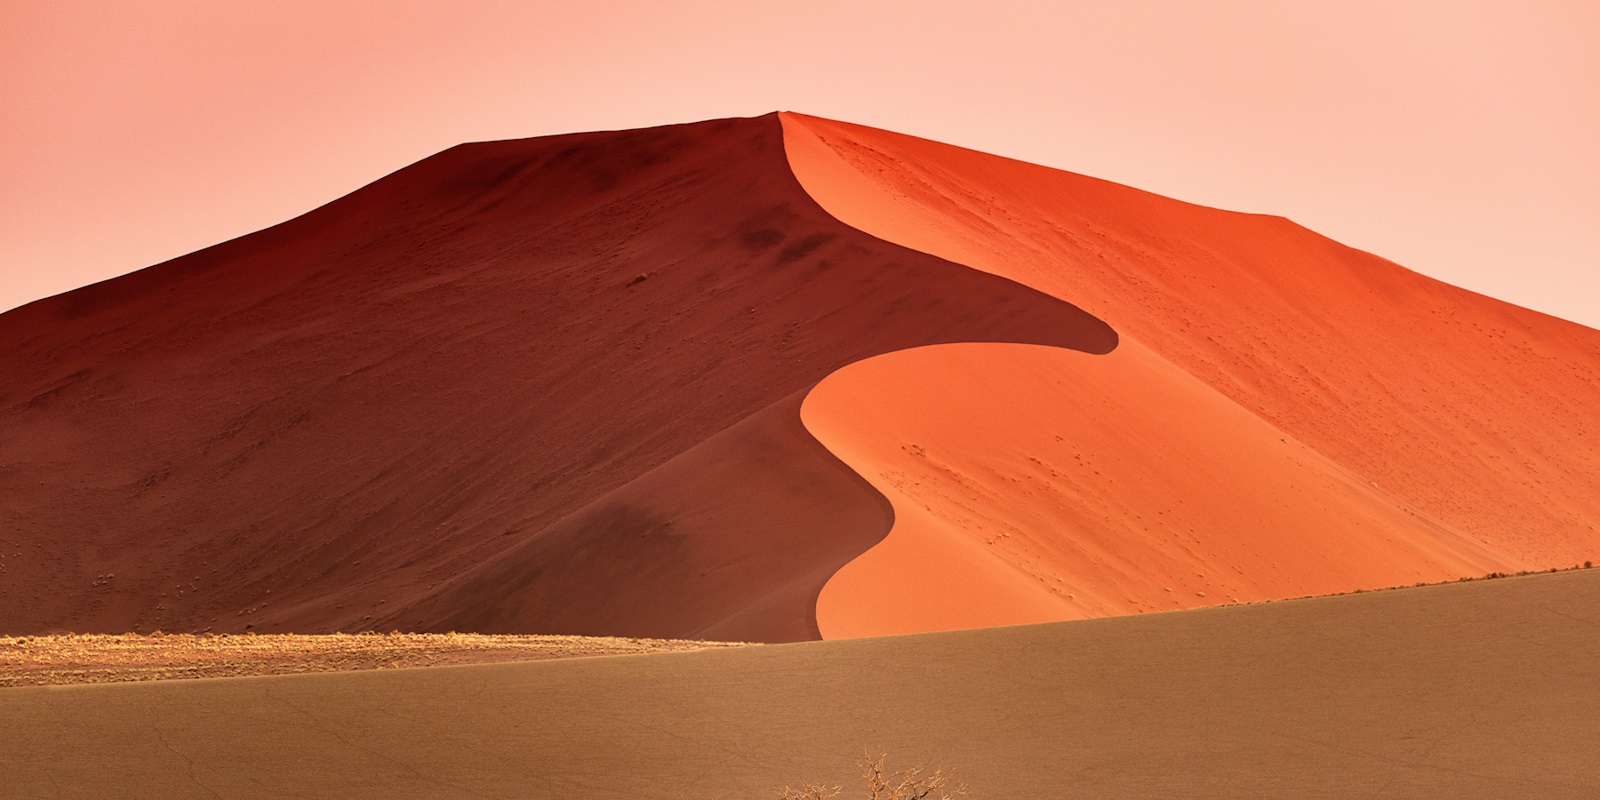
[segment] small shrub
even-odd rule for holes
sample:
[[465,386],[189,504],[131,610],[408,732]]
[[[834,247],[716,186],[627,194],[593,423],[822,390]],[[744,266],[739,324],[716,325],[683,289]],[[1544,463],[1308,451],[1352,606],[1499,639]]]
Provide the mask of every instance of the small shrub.
[[[921,766],[902,771],[890,772],[885,767],[886,755],[880,754],[876,757],[865,757],[862,763],[862,777],[866,784],[869,800],[954,800],[966,794],[965,786],[955,782],[953,778],[939,769],[929,771]],[[778,800],[828,800],[840,795],[842,787],[808,784],[798,789],[786,787],[778,792]]]
[[808,784],[798,789],[786,787],[779,791],[779,800],[828,800],[837,796],[841,792],[841,787],[830,787],[814,784]]

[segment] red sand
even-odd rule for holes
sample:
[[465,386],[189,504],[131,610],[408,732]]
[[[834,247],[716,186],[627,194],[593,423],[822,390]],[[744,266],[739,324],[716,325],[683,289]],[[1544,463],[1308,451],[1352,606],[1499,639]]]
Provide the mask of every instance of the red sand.
[[859,126],[784,113],[787,153],[801,183],[831,214],[875,236],[1018,281],[1078,305],[1112,324],[1122,337],[1117,351],[1104,358],[1005,345],[957,346],[890,354],[845,369],[824,381],[805,402],[806,425],[890,498],[898,518],[888,539],[836,575],[818,601],[821,631],[831,637],[1093,616],[1346,590],[1503,570],[1565,566],[1600,555],[1600,332],[1460,290],[1325,239],[1283,219],[1206,209],[1089,178]]
[[460,146],[428,159],[293,221],[156,267],[0,314],[0,632],[450,630],[782,641],[1082,617],[1329,592],[1572,563],[1600,557],[1600,333],[1446,286],[1276,219],[1200,208],[1096,180],[874,130],[797,115]]
[[32,304],[0,316],[0,633],[165,631],[451,630],[772,640],[816,637],[814,600],[828,576],[887,533],[884,499],[803,433],[794,411],[805,390],[839,367],[881,353],[944,341],[1010,341],[1109,352],[1117,338],[1102,322],[1035,290],[875,239],[829,217],[803,191],[788,168],[776,115],[647,130],[465,145],[430,158],[293,221],[149,269]]

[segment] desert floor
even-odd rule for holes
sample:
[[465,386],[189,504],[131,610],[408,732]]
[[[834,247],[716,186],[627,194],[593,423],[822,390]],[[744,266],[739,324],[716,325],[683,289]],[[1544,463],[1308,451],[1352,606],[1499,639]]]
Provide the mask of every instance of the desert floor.
[[0,795],[8,797],[474,797],[711,798],[770,797],[773,786],[810,780],[850,784],[863,750],[889,752],[890,766],[924,763],[955,770],[977,797],[1164,798],[1500,797],[1587,798],[1600,795],[1600,570],[1581,570],[1331,597],[1004,628],[781,645],[465,666],[94,685],[9,688],[0,692]]

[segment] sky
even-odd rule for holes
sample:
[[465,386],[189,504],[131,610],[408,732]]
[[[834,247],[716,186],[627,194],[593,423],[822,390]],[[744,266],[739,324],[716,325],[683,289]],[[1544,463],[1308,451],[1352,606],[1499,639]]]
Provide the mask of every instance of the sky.
[[169,259],[288,219],[457,142],[648,126],[785,109],[880,127],[1099,177],[1205,205],[1278,215],[1436,278],[1596,328],[1600,320],[1600,1],[1262,2],[828,2],[324,2],[0,0],[0,310]]

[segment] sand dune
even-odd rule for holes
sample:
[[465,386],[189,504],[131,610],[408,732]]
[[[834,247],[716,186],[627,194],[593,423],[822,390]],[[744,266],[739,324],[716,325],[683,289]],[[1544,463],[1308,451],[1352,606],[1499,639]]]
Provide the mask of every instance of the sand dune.
[[145,630],[299,631],[479,628],[523,632],[801,639],[816,635],[812,604],[827,575],[887,533],[881,498],[771,410],[841,366],[881,353],[940,342],[1013,341],[1108,353],[1116,333],[1073,306],[1013,282],[880,241],[828,217],[800,187],[787,166],[777,116],[644,130],[465,145],[430,158],[293,221],[156,267],[0,314],[0,551],[0,632]]
[[[847,782],[865,748],[955,770],[980,797],[1593,797],[1600,791],[1599,570],[1257,604],[1250,601],[1600,560],[1600,333],[1463,292],[1276,219],[1199,208],[1112,184],[866,128],[788,115],[455,147],[284,225],[0,316],[0,632],[460,630],[814,643],[413,669],[0,689],[0,797],[762,797],[786,782]],[[337,636],[284,668],[395,664]],[[403,637],[431,664],[439,637]],[[194,637],[213,668],[235,658]]]
[[1600,333],[1446,286],[1278,219],[1204,209],[1109,183],[858,126],[789,114],[652,129],[465,145],[429,158],[289,223],[0,316],[0,632],[471,630],[778,641],[1069,619],[1339,591],[1600,560]]
[[[1319,236],[1282,219],[1198,207],[1102,181],[869,128],[785,113],[787,157],[805,189],[836,217],[875,236],[1017,281],[1078,305],[1110,323],[1122,337],[1116,353],[1092,361],[1037,348],[980,347],[892,354],[849,367],[824,381],[807,401],[807,426],[893,500],[898,520],[886,542],[842,570],[822,595],[824,634],[886,633],[1207,605],[1239,598],[1283,597],[1509,570],[1571,565],[1600,555],[1600,332],[1453,288]],[[944,596],[936,602],[912,601],[900,590],[919,575],[930,576]]]
[[1600,660],[1600,570],[1295,601],[1011,628],[652,655],[374,672],[0,690],[0,794],[14,799],[89,796],[379,798],[764,798],[774,786],[807,780],[848,783],[864,747],[888,750],[891,764],[936,763],[957,771],[976,797],[1167,798],[1501,797],[1590,798],[1600,792],[1600,688],[1591,666]]

